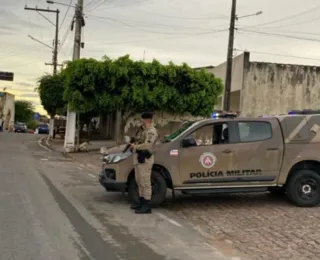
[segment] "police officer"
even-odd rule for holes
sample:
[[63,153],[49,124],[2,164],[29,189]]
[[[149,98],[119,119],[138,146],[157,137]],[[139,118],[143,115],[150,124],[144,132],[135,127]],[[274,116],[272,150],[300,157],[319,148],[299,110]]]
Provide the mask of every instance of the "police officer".
[[151,180],[151,176],[152,168],[154,161],[154,157],[152,153],[153,147],[157,140],[158,136],[157,130],[155,128],[152,121],[153,117],[153,113],[149,112],[144,112],[141,116],[144,124],[143,129],[136,143],[131,145],[131,149],[135,152],[133,157],[135,169],[135,176],[136,182],[138,186],[139,192],[139,205],[132,205],[130,209],[135,209],[135,213],[140,214],[147,214],[152,212],[150,204],[151,197],[152,193]]

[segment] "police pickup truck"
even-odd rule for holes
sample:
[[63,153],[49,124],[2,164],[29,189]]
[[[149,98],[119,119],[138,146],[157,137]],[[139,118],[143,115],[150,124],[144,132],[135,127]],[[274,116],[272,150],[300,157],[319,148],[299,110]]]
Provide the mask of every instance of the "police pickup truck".
[[[285,193],[296,206],[309,207],[316,206],[320,200],[320,111],[303,110],[295,111],[285,115],[253,118],[229,117],[214,118],[185,123],[176,131],[157,144],[154,152],[155,158],[152,174],[152,205],[159,205],[165,200],[168,187],[174,195],[177,190],[185,194],[267,192]],[[133,203],[138,201],[137,187],[134,176],[134,170],[131,152],[121,153],[124,146],[111,148],[103,157],[103,164],[99,179],[101,184],[107,191],[128,192],[129,198]]]

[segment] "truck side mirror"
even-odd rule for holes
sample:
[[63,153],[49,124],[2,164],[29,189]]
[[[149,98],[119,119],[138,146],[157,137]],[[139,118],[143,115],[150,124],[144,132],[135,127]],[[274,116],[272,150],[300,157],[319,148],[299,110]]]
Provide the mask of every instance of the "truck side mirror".
[[197,144],[196,140],[192,137],[188,137],[184,138],[181,142],[183,148],[191,147],[196,146],[197,146]]

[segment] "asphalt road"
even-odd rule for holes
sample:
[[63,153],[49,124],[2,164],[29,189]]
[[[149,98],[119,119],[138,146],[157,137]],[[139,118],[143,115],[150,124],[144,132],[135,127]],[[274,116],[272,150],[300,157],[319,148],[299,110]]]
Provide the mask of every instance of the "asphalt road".
[[0,186],[0,254],[2,260],[24,260],[75,259],[100,259],[115,260],[119,258],[111,251],[107,252],[108,246],[71,205],[69,201],[60,193],[46,176],[46,172],[41,165],[41,157],[43,153],[37,142],[39,136],[27,134],[16,134],[0,133],[0,173],[1,177]]
[[0,260],[7,260],[102,260],[139,260],[143,259],[158,260],[212,260],[244,259],[224,255],[218,250],[188,222],[177,219],[161,208],[154,210],[154,214],[146,216],[137,215],[130,210],[126,199],[123,195],[108,193],[99,185],[96,172],[91,171],[80,164],[65,157],[61,153],[47,150],[39,145],[40,136],[29,134],[0,133],[0,243]]

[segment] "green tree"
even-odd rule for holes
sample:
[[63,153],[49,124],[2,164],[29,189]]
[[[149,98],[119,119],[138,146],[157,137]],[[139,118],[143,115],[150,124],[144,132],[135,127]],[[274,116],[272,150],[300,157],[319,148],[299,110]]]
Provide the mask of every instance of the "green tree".
[[222,93],[223,87],[222,81],[204,70],[195,70],[186,64],[176,65],[171,62],[167,65],[163,65],[155,59],[151,62],[135,61],[131,60],[128,54],[115,60],[105,57],[100,61],[93,59],[82,59],[74,61],[68,63],[65,72],[66,79],[65,83],[64,100],[70,102],[71,109],[84,113],[99,111],[102,113],[111,113],[116,111],[120,111],[124,122],[132,115],[143,110],[148,110],[165,112],[175,114],[189,113],[195,116],[209,116],[213,109],[219,95]]
[[32,118],[34,113],[34,108],[33,104],[29,101],[22,100],[19,100],[15,101],[15,121],[25,122],[26,123],[33,119]]
[[39,78],[38,82],[38,86],[36,90],[39,94],[42,106],[47,112],[52,119],[57,113],[63,113],[66,107],[66,103],[63,99],[63,93],[65,88],[64,85],[64,73],[58,73],[60,74],[52,75],[46,74]]

